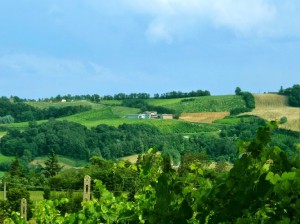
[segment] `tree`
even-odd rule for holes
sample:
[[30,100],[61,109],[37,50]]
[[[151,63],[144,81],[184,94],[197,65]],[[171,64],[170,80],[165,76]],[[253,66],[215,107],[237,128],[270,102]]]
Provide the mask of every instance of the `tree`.
[[236,95],[240,95],[242,91],[240,87],[236,87],[235,92]]
[[11,176],[15,176],[20,177],[24,176],[24,174],[22,166],[20,165],[18,157],[16,157],[14,161],[13,160],[10,166],[9,173]]
[[51,177],[56,175],[62,168],[63,167],[59,165],[57,157],[54,151],[55,150],[52,150],[50,155],[49,155],[48,159],[45,163],[45,169],[44,167],[45,174],[47,177]]

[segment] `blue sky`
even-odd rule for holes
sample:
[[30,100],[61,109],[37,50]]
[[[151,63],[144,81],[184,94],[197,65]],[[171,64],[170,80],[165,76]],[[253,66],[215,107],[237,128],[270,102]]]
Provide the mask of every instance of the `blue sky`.
[[261,93],[269,91],[278,91],[281,85],[286,88],[300,83],[300,0],[148,0],[21,0],[1,0],[0,5],[0,95],[15,95],[25,98],[41,98],[65,94],[107,94],[139,92],[158,93],[173,91],[209,90],[213,95],[233,94],[236,86],[254,93]]

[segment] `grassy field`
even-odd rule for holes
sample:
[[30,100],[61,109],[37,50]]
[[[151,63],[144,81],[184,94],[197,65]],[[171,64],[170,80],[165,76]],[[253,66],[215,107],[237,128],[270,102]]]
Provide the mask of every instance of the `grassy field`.
[[148,103],[155,106],[163,106],[167,108],[173,109],[177,112],[184,113],[209,112],[228,112],[234,108],[245,107],[245,103],[241,96],[231,95],[225,95],[221,96],[208,96],[189,98],[194,100],[192,101],[182,101],[185,99],[151,99],[147,100]]
[[6,133],[7,132],[0,132],[0,138],[2,138]]
[[16,157],[11,156],[7,156],[3,155],[0,153],[0,163],[7,162],[13,161],[12,160]]
[[105,107],[101,104],[94,103],[84,100],[79,100],[81,101],[65,102],[25,102],[30,105],[41,109],[45,109],[50,107],[54,107],[59,108],[69,106],[90,106],[94,109]]
[[211,123],[216,120],[221,119],[229,115],[229,112],[203,112],[201,113],[182,113],[179,119],[184,121],[193,122],[207,123]]
[[287,103],[287,98],[284,96],[279,95],[275,94],[256,94],[258,95],[254,95],[255,99],[256,107],[252,112],[244,113],[243,115],[247,114],[248,115],[253,115],[261,117],[267,120],[278,120],[282,117],[287,117],[287,122],[284,124],[280,125],[280,127],[297,131],[300,131],[300,108],[293,107],[289,107]]
[[[87,161],[81,160],[76,160],[72,158],[70,158],[63,156],[58,155],[58,160],[60,165],[63,166],[63,169],[78,168],[80,168],[85,166],[89,163]],[[32,162],[31,160],[30,164],[35,165],[39,164],[43,166],[45,162],[48,158],[48,156],[39,156],[41,157],[36,157]]]

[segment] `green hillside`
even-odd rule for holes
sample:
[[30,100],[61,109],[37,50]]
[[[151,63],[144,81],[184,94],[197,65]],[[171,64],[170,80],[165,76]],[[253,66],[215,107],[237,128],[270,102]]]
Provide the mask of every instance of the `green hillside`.
[[184,99],[152,99],[146,100],[150,105],[159,106],[163,106],[167,108],[173,109],[177,112],[182,113],[205,112],[228,112],[235,108],[240,108],[245,107],[245,103],[241,96],[231,95],[225,95],[221,96],[208,96],[188,98],[190,100]]
[[[123,101],[113,100],[104,100],[99,104],[93,103],[86,101],[78,101],[62,103],[36,102],[27,102],[31,105],[40,108],[47,108],[52,106],[57,107],[72,106],[76,106],[80,105],[85,106],[91,106],[92,110],[65,117],[59,118],[57,120],[65,120],[79,123],[88,127],[89,128],[94,127],[100,124],[105,124],[117,127],[118,126],[124,123],[132,124],[136,123],[149,124],[159,128],[162,131],[168,133],[191,133],[207,131],[217,131],[218,129],[217,124],[211,125],[193,124],[182,121],[174,120],[158,120],[126,119],[126,115],[139,113],[140,109],[120,106]],[[216,112],[229,111],[234,108],[239,107],[243,107],[246,105],[240,96],[230,95],[225,96],[214,96],[196,97],[184,99],[183,98],[171,99],[149,99],[145,100],[149,105],[166,107],[181,113],[196,112]],[[20,130],[24,130],[28,126],[28,122],[24,122],[22,123],[17,123],[2,125]],[[36,123],[40,124],[48,120],[41,120]],[[4,132],[0,132],[0,136],[5,134]]]

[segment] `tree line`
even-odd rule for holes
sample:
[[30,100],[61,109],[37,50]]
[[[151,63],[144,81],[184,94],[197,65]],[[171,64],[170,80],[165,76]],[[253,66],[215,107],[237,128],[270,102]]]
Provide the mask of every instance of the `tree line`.
[[[118,94],[110,95],[105,95],[101,96],[98,94],[92,94],[74,95],[68,94],[64,95],[58,94],[57,96],[53,97],[43,98],[39,98],[37,101],[50,102],[60,102],[63,100],[69,101],[86,100],[92,102],[98,103],[102,100],[115,100],[138,99],[147,99],[151,98],[151,94],[147,93],[132,93],[128,94],[124,93],[116,93]],[[194,91],[186,92],[176,91],[172,91],[160,94],[156,92],[153,96],[153,98],[158,99],[184,98],[186,97],[209,96],[210,96],[210,92],[207,90],[198,90]],[[37,100],[31,99],[23,99],[19,97],[15,96],[11,96],[10,99],[11,101],[16,102],[36,101]],[[2,97],[5,98],[7,97]]]

